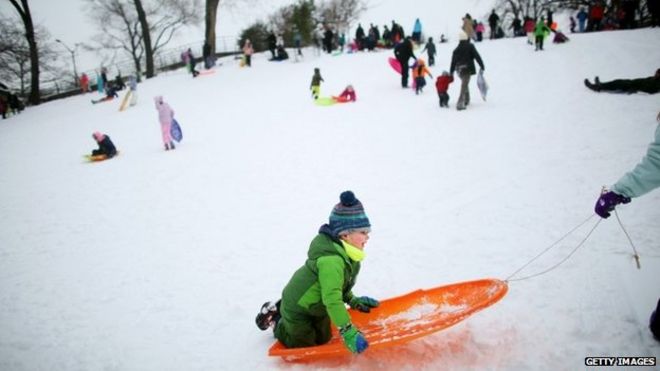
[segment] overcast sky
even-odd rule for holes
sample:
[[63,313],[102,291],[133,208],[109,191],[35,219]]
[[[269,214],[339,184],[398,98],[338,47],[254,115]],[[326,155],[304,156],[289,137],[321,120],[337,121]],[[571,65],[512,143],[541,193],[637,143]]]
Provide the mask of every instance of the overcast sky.
[[[385,24],[390,25],[393,19],[403,25],[407,32],[411,32],[414,19],[409,17],[403,18],[396,16],[401,6],[419,8],[419,15],[425,32],[437,39],[441,32],[454,40],[460,26],[460,19],[467,11],[476,17],[482,16],[489,11],[495,0],[412,0],[404,3],[399,0],[365,0],[369,6],[369,10],[363,15],[361,22],[365,28],[372,22],[381,28]],[[44,26],[50,33],[53,39],[60,39],[72,49],[76,43],[89,42],[96,32],[95,27],[84,9],[85,0],[28,0],[34,22]],[[252,6],[240,6],[245,3],[238,0],[239,5],[229,13],[220,8],[218,14],[217,35],[233,37],[257,19],[265,20],[267,16],[282,6],[294,3],[297,0],[257,0],[252,2]],[[202,42],[204,38],[203,21],[199,27],[193,27],[182,31],[178,39],[169,44],[173,46],[195,42]],[[78,72],[98,68],[101,62],[96,55],[80,50],[77,55]],[[0,1],[0,12],[4,14],[15,14],[15,10],[8,1]],[[204,12],[204,0],[199,0],[200,12]],[[62,52],[68,56],[68,52],[62,47]]]

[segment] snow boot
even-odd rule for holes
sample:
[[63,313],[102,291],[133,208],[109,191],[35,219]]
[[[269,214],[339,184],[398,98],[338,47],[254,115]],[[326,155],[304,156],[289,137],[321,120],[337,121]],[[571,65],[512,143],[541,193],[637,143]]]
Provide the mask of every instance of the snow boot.
[[170,142],[169,145],[171,150],[174,150],[175,148],[175,146],[173,142]]
[[584,82],[585,86],[591,90],[594,91],[598,92],[600,91],[600,87],[599,84],[593,84],[587,79],[585,79]]
[[271,327],[275,327],[281,316],[279,312],[281,303],[281,300],[279,300],[275,303],[269,302],[264,303],[261,308],[255,320],[256,324],[260,330],[264,331]]

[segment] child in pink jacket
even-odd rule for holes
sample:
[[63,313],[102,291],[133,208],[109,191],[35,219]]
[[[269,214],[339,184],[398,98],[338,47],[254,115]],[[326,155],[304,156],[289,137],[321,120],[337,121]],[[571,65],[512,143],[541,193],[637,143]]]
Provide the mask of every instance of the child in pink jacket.
[[156,108],[158,112],[160,124],[161,124],[162,137],[165,148],[166,151],[171,149],[174,150],[175,148],[171,135],[171,128],[174,112],[168,104],[164,102],[162,96],[156,96],[154,99]]

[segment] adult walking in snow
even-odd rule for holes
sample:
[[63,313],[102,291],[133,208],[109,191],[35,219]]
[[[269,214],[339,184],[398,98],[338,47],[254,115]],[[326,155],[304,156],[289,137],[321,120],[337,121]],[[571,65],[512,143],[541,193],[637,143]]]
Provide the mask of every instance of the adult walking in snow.
[[275,303],[265,302],[256,318],[257,325],[262,331],[272,327],[276,338],[288,348],[310,347],[328,343],[332,335],[331,326],[337,328],[345,346],[352,353],[361,353],[368,348],[368,342],[352,321],[345,304],[361,312],[368,313],[380,304],[378,300],[365,296],[357,296],[352,291],[361,267],[361,262],[365,257],[364,248],[369,239],[370,223],[362,204],[351,191],[345,191],[340,196],[340,203],[336,204],[332,210],[328,223],[321,226],[315,238],[311,241],[305,264],[295,272],[289,282],[282,291],[281,299]]
[[491,14],[488,19],[489,26],[490,30],[490,39],[492,40],[496,38],[496,32],[500,17],[496,14],[495,9],[493,9]]
[[416,18],[413,29],[412,36],[412,40],[418,44],[419,44],[421,40],[422,26],[421,21],[417,18]]
[[156,96],[154,99],[156,108],[158,112],[159,120],[161,127],[162,138],[164,145],[166,151],[170,150],[174,150],[175,148],[171,134],[171,129],[174,112],[170,106],[164,101],[162,96]]
[[476,68],[474,63],[475,59],[479,65],[481,70],[485,70],[484,64],[475,46],[468,41],[468,35],[462,31],[459,34],[459,45],[454,49],[451,62],[450,73],[453,76],[456,70],[461,80],[461,88],[457,104],[457,110],[465,110],[470,101],[469,84],[471,76],[476,74]]
[[618,79],[606,82],[601,82],[597,76],[595,78],[593,84],[587,79],[584,80],[585,87],[597,92],[603,92],[608,91],[616,93],[626,93],[630,94],[640,92],[644,92],[650,94],[654,94],[660,92],[660,69],[657,69],[655,75],[644,78],[632,79]]
[[462,19],[463,23],[462,30],[467,34],[468,38],[468,39],[472,40],[475,39],[474,23],[472,18],[470,14],[466,12],[466,14]]
[[395,46],[394,51],[395,56],[401,66],[401,84],[403,88],[407,88],[408,86],[409,67],[408,63],[410,58],[418,59],[413,53],[413,47],[412,42],[410,37],[406,37],[405,39]]

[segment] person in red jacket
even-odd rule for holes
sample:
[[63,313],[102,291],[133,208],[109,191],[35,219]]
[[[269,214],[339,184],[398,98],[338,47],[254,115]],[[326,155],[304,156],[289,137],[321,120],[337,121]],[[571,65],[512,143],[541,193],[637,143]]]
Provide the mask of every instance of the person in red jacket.
[[587,27],[587,31],[600,31],[602,28],[602,22],[604,15],[604,10],[605,10],[603,5],[600,1],[596,1],[592,6],[589,12],[589,22]]
[[333,96],[333,100],[334,99],[339,102],[355,102],[357,98],[356,97],[356,93],[352,85],[349,84],[339,96]]
[[438,77],[436,81],[436,87],[440,103],[440,107],[448,107],[449,98],[448,91],[449,84],[453,82],[454,78],[447,71],[443,71],[441,76]]

